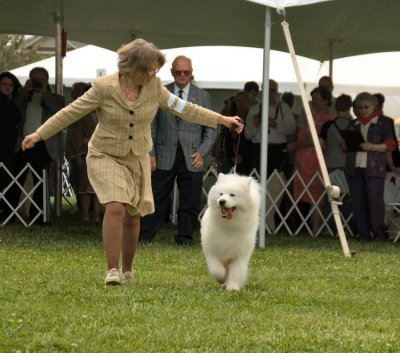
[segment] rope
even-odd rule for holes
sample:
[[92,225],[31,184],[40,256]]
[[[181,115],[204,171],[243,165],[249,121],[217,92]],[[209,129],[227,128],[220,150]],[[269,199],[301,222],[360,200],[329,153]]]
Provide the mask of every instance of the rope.
[[[340,217],[337,203],[334,202],[337,197],[337,191],[333,185],[332,187],[330,180],[317,133],[309,104],[307,99],[303,81],[301,77],[300,70],[295,52],[294,47],[289,28],[289,24],[286,20],[286,12],[282,7],[276,10],[283,20],[281,23],[293,65],[297,79],[301,95],[303,106],[305,110],[309,128],[316,152],[323,179],[329,195],[333,213],[344,255],[350,257],[353,255],[348,246],[346,237],[344,233],[343,226]],[[334,193],[336,197],[332,197]]]
[[279,16],[280,15],[282,17],[282,21],[285,22],[286,20],[286,12],[285,8],[281,7],[279,7],[276,9]]

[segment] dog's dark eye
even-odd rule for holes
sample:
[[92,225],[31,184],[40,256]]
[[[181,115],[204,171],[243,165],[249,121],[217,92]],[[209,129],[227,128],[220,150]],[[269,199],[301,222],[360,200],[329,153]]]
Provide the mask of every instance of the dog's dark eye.
[[222,194],[224,193],[219,193],[220,196],[224,195]]
[[235,197],[237,195],[234,194],[230,194],[231,197]]

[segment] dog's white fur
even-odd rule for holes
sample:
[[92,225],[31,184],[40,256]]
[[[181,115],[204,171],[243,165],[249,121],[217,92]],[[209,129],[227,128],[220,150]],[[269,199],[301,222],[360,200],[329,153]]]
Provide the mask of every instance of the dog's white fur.
[[228,174],[219,174],[215,185],[211,187],[208,196],[208,207],[201,221],[201,242],[210,275],[219,282],[225,284],[227,290],[239,290],[247,283],[249,261],[255,246],[257,229],[259,224],[260,190],[258,182],[251,177]]

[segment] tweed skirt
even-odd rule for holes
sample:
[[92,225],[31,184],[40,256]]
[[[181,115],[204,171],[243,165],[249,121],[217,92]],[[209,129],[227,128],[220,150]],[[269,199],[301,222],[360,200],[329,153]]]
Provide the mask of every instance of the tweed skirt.
[[127,155],[120,157],[111,156],[95,149],[89,147],[87,158],[88,176],[92,186],[101,203],[106,204],[110,202],[119,202],[124,204],[128,213],[132,216],[135,215],[145,216],[154,212],[154,203],[151,185],[151,171],[149,155],[137,156],[130,151]]

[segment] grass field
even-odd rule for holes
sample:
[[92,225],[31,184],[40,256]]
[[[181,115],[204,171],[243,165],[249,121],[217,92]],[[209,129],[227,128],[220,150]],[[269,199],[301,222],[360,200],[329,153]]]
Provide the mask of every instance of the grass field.
[[326,352],[338,353],[361,352],[379,353],[400,351],[400,244],[386,243],[361,244],[349,239],[350,248],[358,252],[354,258],[343,257],[339,239],[282,236],[267,237],[267,248],[256,250],[251,261],[249,283],[243,291],[236,293],[226,292],[208,276],[198,239],[194,246],[182,248],[173,244],[174,226],[166,226],[154,244],[139,247],[135,263],[136,285],[129,287],[104,287],[105,261],[103,253],[99,226],[81,224],[76,216],[64,216],[51,227],[33,227],[29,229],[16,225],[0,228],[0,324],[0,352],[83,352],[87,353],[160,352]]

